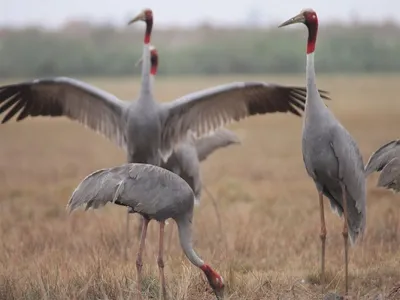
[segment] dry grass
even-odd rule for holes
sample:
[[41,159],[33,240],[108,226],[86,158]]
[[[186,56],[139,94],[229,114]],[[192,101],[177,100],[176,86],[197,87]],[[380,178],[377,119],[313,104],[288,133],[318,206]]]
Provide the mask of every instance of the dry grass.
[[[125,154],[105,139],[67,120],[51,120],[42,118],[0,126],[0,299],[133,299],[135,294],[135,257],[138,244],[133,236],[130,249],[131,257],[128,263],[123,262],[124,228],[125,209],[110,205],[100,211],[80,212],[67,216],[64,206],[76,185],[89,173],[97,169],[122,164],[125,160]],[[224,234],[220,236],[211,201],[205,195],[195,213],[195,246],[199,254],[222,274],[227,283],[228,299],[315,299],[319,292],[319,214],[317,196],[313,183],[305,173],[300,150],[301,119],[286,114],[252,118],[231,126],[243,139],[243,145],[218,151],[201,166],[205,184],[218,200],[221,212]],[[374,299],[379,294],[387,298],[391,290],[399,286],[400,276],[400,202],[395,195],[375,187],[377,178],[375,174],[368,182],[368,225],[364,240],[350,250],[350,286],[353,299]],[[363,77],[319,77],[319,87],[329,90],[334,100],[328,105],[358,141],[365,161],[376,148],[388,140],[399,137],[399,111],[398,86],[400,78],[395,76]],[[170,299],[213,299],[202,273],[185,260],[178,243],[176,228],[172,221],[167,229],[166,271]],[[256,79],[304,85],[304,77],[261,77],[157,79],[156,94],[160,100],[168,100],[191,91],[233,80],[252,80]],[[327,243],[327,270],[330,290],[343,291],[343,264],[342,221],[327,209],[328,238]],[[158,294],[158,277],[156,260],[158,233],[156,223],[151,223],[145,255],[146,288],[149,299],[155,299]],[[123,98],[136,97],[138,82],[130,79],[107,79],[90,82]],[[389,299],[400,299],[394,295]]]

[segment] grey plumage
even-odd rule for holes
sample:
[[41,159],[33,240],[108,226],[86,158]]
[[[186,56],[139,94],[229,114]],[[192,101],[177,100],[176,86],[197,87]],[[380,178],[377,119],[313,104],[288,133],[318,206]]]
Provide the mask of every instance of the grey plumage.
[[239,144],[240,141],[236,134],[228,129],[222,128],[209,135],[196,139],[189,134],[189,135],[186,141],[176,148],[165,164],[164,162],[161,166],[177,174],[185,180],[193,190],[196,196],[196,204],[200,201],[201,197],[202,181],[200,171],[200,162],[206,159],[211,153],[220,148],[235,144]]
[[380,173],[377,185],[394,191],[395,192],[400,192],[400,140],[394,140],[382,146],[372,154],[367,163],[365,167],[365,175],[368,176],[372,173],[376,171]]
[[142,260],[142,255],[148,222],[153,219],[160,222],[160,246],[158,262],[164,299],[166,295],[164,278],[163,245],[164,222],[171,217],[177,223],[180,243],[185,254],[190,261],[204,272],[218,299],[224,295],[224,283],[223,278],[200,258],[193,249],[192,240],[192,229],[194,198],[193,192],[189,185],[179,176],[163,168],[152,165],[131,163],[111,168],[96,171],[86,177],[76,188],[67,204],[67,209],[71,212],[81,206],[85,206],[85,210],[91,208],[96,209],[105,205],[109,202],[128,207],[134,212],[142,215],[145,221],[143,228],[137,261],[138,277],[138,284],[140,288]]
[[[356,241],[357,237],[364,232],[366,221],[366,201],[365,178],[363,170],[363,160],[354,140],[344,127],[336,120],[331,112],[327,109],[321,110],[315,107],[313,109],[310,102],[310,108],[306,110],[304,124],[302,143],[303,157],[307,172],[314,181],[318,190],[324,194],[330,201],[331,208],[341,217],[343,213],[343,198],[340,184],[343,183],[346,188],[348,214],[349,236],[352,244]],[[314,126],[314,124],[319,124],[319,126]]]
[[133,212],[143,215],[147,218],[161,221],[171,218],[175,219],[185,214],[190,214],[193,209],[194,194],[189,185],[177,175],[162,168],[146,164],[134,164],[132,163],[110,168],[98,170],[87,176],[78,186],[73,193],[67,205],[67,207],[71,212],[84,204],[86,210],[90,208],[96,209],[105,205],[110,202],[120,205],[132,208]]

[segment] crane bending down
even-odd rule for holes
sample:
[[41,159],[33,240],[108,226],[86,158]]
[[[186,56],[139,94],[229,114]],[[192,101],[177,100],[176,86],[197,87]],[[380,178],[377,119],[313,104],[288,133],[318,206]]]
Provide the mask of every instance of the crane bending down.
[[398,192],[400,191],[400,140],[394,140],[384,145],[374,152],[369,159],[365,167],[365,177],[376,171],[381,172],[378,181],[378,186],[381,187]]
[[190,262],[202,270],[207,278],[209,283],[218,299],[222,299],[224,294],[224,279],[199,257],[193,249],[192,240],[192,227],[193,211],[195,195],[189,185],[179,176],[163,168],[154,165],[130,163],[120,166],[96,171],[86,177],[78,186],[73,193],[67,205],[70,212],[85,204],[85,211],[89,208],[96,209],[105,205],[109,202],[129,207],[131,211],[142,215],[144,220],[140,244],[136,262],[139,295],[141,295],[141,285],[142,255],[145,244],[148,223],[153,219],[160,223],[159,249],[157,262],[159,268],[162,297],[166,300],[166,292],[164,272],[163,249],[165,219],[173,218],[177,224],[180,243],[183,250]]
[[[174,149],[171,155],[166,162],[161,162],[161,167],[173,172],[183,178],[193,190],[197,200],[195,201],[200,201],[201,197],[202,182],[200,172],[200,162],[206,159],[211,153],[220,148],[235,144],[239,144],[240,140],[235,133],[227,129],[221,128],[209,135],[201,137],[197,139],[189,132],[186,140],[185,140]],[[149,45],[151,61],[150,81],[154,83],[156,74],[157,74],[159,62],[159,56],[156,47]],[[129,243],[129,208],[126,223],[126,235],[125,258],[127,258],[127,247]],[[143,223],[142,217],[138,227],[139,237]],[[137,66],[142,60],[141,58],[137,63]],[[216,210],[217,216],[219,215]]]
[[357,237],[364,232],[366,221],[366,192],[363,160],[355,141],[345,128],[339,122],[323,102],[318,92],[316,85],[314,65],[314,56],[318,27],[318,20],[316,12],[311,9],[304,9],[296,16],[283,23],[279,27],[285,26],[296,23],[304,23],[308,29],[307,58],[307,94],[302,134],[302,148],[303,158],[308,175],[314,180],[319,196],[321,220],[321,270],[322,292],[324,292],[325,247],[326,231],[323,202],[323,196],[327,197],[330,201],[331,208],[340,215],[344,214],[344,224],[343,231],[345,254],[345,284],[346,296],[348,292],[348,235],[352,244],[356,241]]

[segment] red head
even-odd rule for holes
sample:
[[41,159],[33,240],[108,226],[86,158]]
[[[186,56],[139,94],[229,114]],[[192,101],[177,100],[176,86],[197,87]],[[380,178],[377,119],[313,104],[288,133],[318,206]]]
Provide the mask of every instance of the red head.
[[200,267],[206,276],[208,281],[214,292],[218,300],[219,299],[223,299],[224,295],[224,282],[222,276],[221,276],[208,265],[206,264],[205,264]]
[[302,23],[306,25],[308,29],[309,33],[307,47],[307,54],[314,52],[315,48],[316,41],[318,28],[318,19],[317,15],[315,11],[311,9],[303,9],[299,14],[278,26],[281,27],[286,26],[292,24],[298,23]]
[[146,29],[145,33],[144,42],[145,44],[149,44],[153,25],[153,13],[151,9],[144,9],[143,11],[130,21],[129,22],[128,24],[131,24],[138,21],[144,21],[146,24]]

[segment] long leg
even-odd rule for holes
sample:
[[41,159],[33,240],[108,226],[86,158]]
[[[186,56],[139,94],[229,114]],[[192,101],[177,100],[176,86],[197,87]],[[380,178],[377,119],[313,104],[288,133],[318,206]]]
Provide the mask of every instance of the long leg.
[[139,217],[139,222],[137,226],[137,236],[139,239],[140,241],[142,228],[143,227],[143,223],[144,221],[142,217],[140,219]]
[[346,188],[345,186],[342,182],[341,185],[343,201],[344,221],[343,233],[345,252],[345,296],[347,296],[348,292],[348,222],[347,199],[346,192]]
[[127,209],[126,220],[126,238],[125,242],[124,257],[125,263],[127,260],[127,251],[129,244],[129,222],[130,208]]
[[324,212],[323,193],[319,191],[318,193],[319,195],[320,212],[321,222],[321,229],[320,233],[321,245],[321,283],[322,295],[324,294],[325,280],[325,250],[326,234],[327,236],[325,221]]
[[159,244],[159,250],[157,262],[158,264],[160,277],[161,287],[160,292],[160,296],[163,300],[167,299],[165,283],[164,269],[163,252],[164,236],[164,232],[165,222],[161,220],[160,225]]
[[140,243],[136,261],[137,275],[137,286],[139,294],[139,295],[138,299],[142,299],[141,289],[142,275],[141,273],[143,264],[142,259],[142,254],[145,246],[145,242],[147,230],[148,225],[150,220],[144,217],[142,217],[143,221],[142,224],[143,222],[141,237]]

